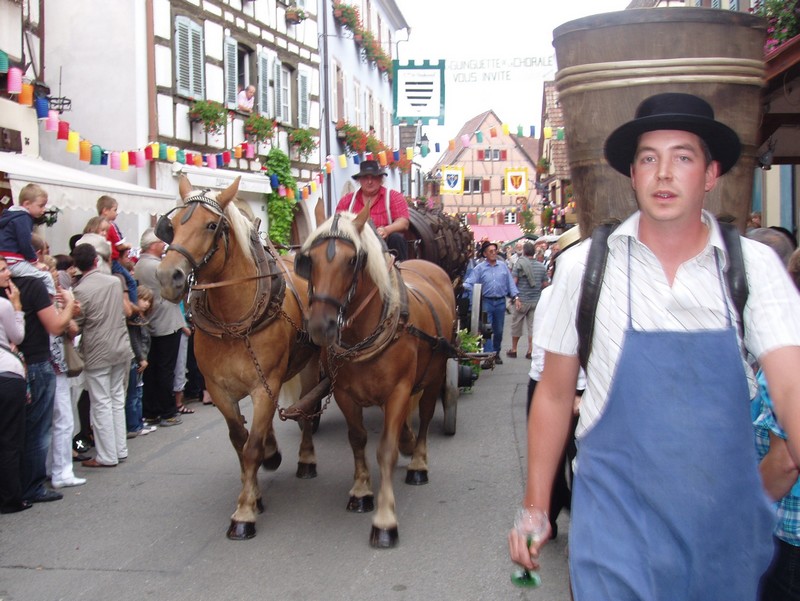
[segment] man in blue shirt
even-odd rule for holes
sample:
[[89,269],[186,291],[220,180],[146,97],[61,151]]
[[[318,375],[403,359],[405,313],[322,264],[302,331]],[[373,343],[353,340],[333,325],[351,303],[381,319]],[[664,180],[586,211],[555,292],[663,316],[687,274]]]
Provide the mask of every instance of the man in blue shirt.
[[492,328],[492,338],[486,342],[484,350],[490,353],[495,353],[495,363],[499,364],[503,363],[500,355],[506,308],[506,297],[510,297],[518,310],[520,306],[518,296],[518,290],[510,271],[504,261],[498,261],[498,244],[486,241],[482,246],[480,253],[484,258],[467,277],[464,283],[464,288],[471,291],[475,283],[480,283],[482,287],[482,310],[487,313],[488,320]]

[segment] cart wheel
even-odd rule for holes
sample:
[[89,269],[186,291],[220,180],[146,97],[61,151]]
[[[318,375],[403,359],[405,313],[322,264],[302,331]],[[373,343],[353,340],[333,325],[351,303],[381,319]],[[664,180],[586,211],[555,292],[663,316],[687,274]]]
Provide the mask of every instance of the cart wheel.
[[442,402],[444,413],[444,419],[443,430],[446,435],[454,435],[456,431],[457,403],[459,394],[458,381],[458,373],[459,363],[454,359],[448,359],[446,366],[446,377],[442,397]]
[[477,283],[473,285],[472,296],[472,303],[470,319],[470,332],[473,334],[480,334],[481,303],[482,285]]

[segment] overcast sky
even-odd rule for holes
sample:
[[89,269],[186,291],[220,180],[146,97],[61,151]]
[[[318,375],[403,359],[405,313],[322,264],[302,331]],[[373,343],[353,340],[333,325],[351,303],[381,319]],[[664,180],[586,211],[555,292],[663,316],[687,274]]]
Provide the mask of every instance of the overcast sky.
[[[448,67],[445,73],[445,123],[443,127],[423,127],[432,144],[439,141],[444,151],[448,140],[454,138],[465,121],[491,108],[502,121],[509,124],[513,134],[519,124],[524,126],[525,135],[529,135],[530,125],[535,125],[538,137],[541,114],[542,82],[553,79],[556,71],[552,32],[559,25],[578,18],[599,13],[623,10],[631,0],[395,0],[411,28],[410,40],[398,42],[397,53],[400,63],[445,60]],[[433,151],[425,163],[435,158]]]

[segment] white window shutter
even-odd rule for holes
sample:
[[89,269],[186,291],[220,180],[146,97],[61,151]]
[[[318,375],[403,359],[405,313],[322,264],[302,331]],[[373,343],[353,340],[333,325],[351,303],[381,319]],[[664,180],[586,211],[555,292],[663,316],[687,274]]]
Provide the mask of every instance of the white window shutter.
[[285,117],[283,113],[282,84],[282,62],[276,59],[273,62],[273,70],[274,76],[273,80],[275,101],[275,116],[277,121],[281,122],[285,121]]
[[303,128],[308,128],[310,119],[310,103],[309,92],[310,78],[308,73],[303,71],[298,71],[298,127]]
[[348,107],[349,109],[349,94],[350,94],[348,78],[346,74],[343,71],[342,76],[342,115],[339,116],[349,123],[350,117]]
[[237,109],[238,104],[237,98],[238,94],[237,85],[238,81],[237,64],[238,45],[235,39],[229,37],[224,40],[224,67],[225,89],[225,102],[229,108]]
[[203,34],[201,26],[193,22],[189,22],[191,46],[190,54],[191,66],[191,96],[197,98],[205,98],[204,89],[204,62],[203,39]]
[[269,78],[270,73],[269,68],[269,55],[262,52],[258,57],[258,102],[259,112],[265,116],[272,116],[270,107]]
[[190,48],[189,20],[184,17],[177,17],[175,25],[176,44],[175,46],[176,62],[175,67],[177,94],[191,97],[191,71]]

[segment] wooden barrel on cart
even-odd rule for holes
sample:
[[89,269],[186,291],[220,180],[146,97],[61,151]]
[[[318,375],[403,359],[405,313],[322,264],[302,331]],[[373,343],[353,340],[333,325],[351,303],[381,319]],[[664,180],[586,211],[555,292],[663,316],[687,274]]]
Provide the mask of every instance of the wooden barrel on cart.
[[702,97],[712,105],[716,118],[736,131],[742,143],[742,155],[735,167],[722,178],[707,199],[706,208],[716,214],[730,214],[743,229],[751,205],[761,107],[760,94],[765,82],[763,58],[766,22],[750,14],[733,11],[695,8],[659,8],[630,10],[601,14],[568,22],[553,31],[558,68],[556,84],[565,119],[565,132],[573,189],[582,233],[587,236],[594,226],[609,218],[623,219],[637,209],[629,179],[619,174],[606,163],[603,154],[604,139],[617,127],[632,119],[640,102],[651,95],[666,92],[690,93]]
[[409,234],[409,258],[429,260],[442,267],[449,276],[458,295],[472,250],[473,242],[473,233],[457,219],[444,213],[439,209],[433,209],[422,203],[419,207],[409,209],[410,221]]

